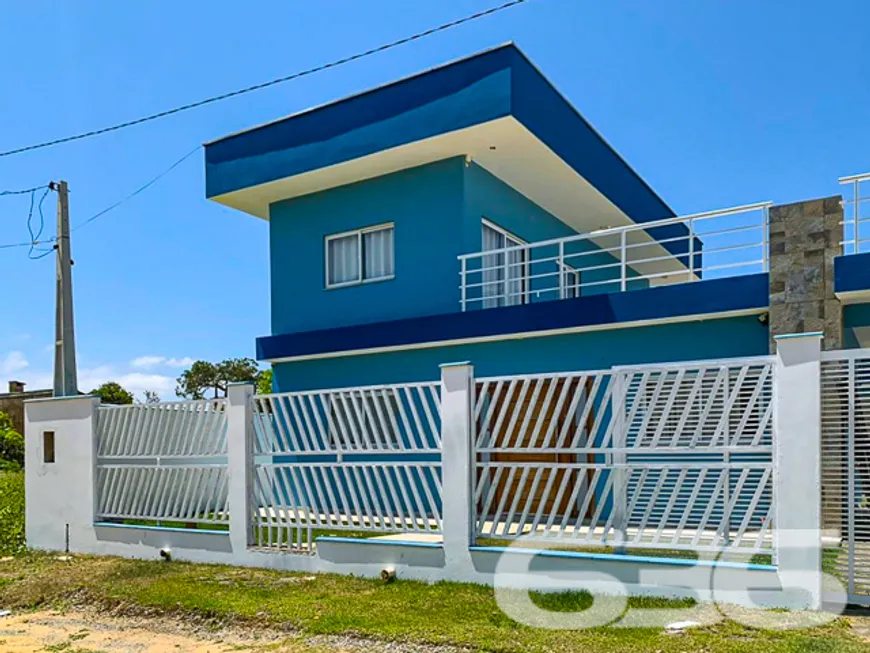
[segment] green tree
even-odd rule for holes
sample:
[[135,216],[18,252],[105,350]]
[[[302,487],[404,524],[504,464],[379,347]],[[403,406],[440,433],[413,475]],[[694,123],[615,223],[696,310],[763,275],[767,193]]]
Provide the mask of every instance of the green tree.
[[99,387],[91,391],[91,395],[100,397],[102,403],[106,404],[121,405],[127,405],[132,404],[134,399],[133,394],[125,389],[116,382],[106,382]]
[[24,439],[22,435],[14,429],[11,418],[4,412],[0,410],[0,470],[5,469],[18,469],[24,465]]
[[273,384],[273,370],[270,368],[260,372],[258,375],[256,380],[257,384],[257,394],[271,394],[273,391],[272,382]]
[[154,391],[148,390],[143,390],[143,400],[139,403],[148,404],[153,404],[160,403],[160,398],[158,394]]
[[226,397],[228,385],[233,383],[256,382],[260,374],[256,361],[249,358],[228,359],[217,364],[205,361],[197,361],[177,379],[176,394],[180,397],[191,399],[203,399],[210,394],[212,398]]

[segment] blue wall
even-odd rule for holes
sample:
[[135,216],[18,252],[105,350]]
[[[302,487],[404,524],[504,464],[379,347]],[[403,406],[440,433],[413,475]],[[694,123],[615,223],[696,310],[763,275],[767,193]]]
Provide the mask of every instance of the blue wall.
[[844,347],[848,349],[859,348],[866,346],[870,346],[869,342],[862,345],[853,329],[863,327],[870,327],[870,304],[865,303],[863,304],[857,304],[847,305],[843,307],[843,335]]
[[[457,256],[464,251],[473,251],[480,241],[464,243],[462,196],[464,158],[458,157],[274,204],[270,208],[270,230],[272,321],[273,335],[457,311],[459,307],[459,282]],[[387,222],[394,222],[395,279],[329,290],[325,289],[324,241],[328,235]]]
[[466,360],[475,365],[475,375],[484,376],[561,371],[606,369],[614,365],[768,354],[768,330],[754,315],[674,324],[595,331],[583,333],[442,347],[274,364],[274,377],[277,390],[281,392],[431,380],[440,378],[439,364]]
[[[276,335],[438,314],[458,312],[460,304],[458,255],[482,250],[481,223],[485,217],[529,243],[574,235],[576,231],[480,166],[466,164],[463,157],[455,157],[435,163],[273,204],[270,208],[270,233],[272,308],[272,333]],[[395,279],[334,289],[325,289],[324,242],[328,235],[388,222],[395,223]],[[531,301],[558,300],[558,277],[552,276],[531,281]],[[616,261],[608,253],[588,255],[574,261],[577,267],[603,265]],[[582,283],[619,276],[618,266],[582,274]],[[598,250],[591,242],[578,242],[567,245],[566,254]],[[584,295],[618,291],[614,283],[583,288]],[[532,264],[531,274],[556,273],[555,262]],[[532,260],[558,255],[558,247],[535,250]],[[482,281],[480,273],[469,275],[469,284]],[[481,302],[468,304],[470,309],[483,307]],[[479,296],[479,290],[469,292],[469,298]],[[638,281],[637,288],[647,283]]]

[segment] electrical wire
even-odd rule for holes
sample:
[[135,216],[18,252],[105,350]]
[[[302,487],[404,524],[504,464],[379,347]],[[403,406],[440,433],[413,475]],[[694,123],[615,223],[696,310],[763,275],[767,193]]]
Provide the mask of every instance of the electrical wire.
[[18,190],[10,190],[0,191],[0,196],[9,196],[20,195],[32,193],[48,186],[43,185],[31,188]]
[[202,145],[198,145],[166,169],[146,183],[125,197],[73,227],[70,231],[75,231],[81,228],[113,210],[139,194],[154,184],[168,174],[201,149]]
[[52,140],[0,152],[0,158],[80,140],[120,130],[242,95],[304,77],[349,63],[419,40],[432,35],[488,16],[527,2],[530,0],[510,0],[502,4],[467,16],[365,51],[305,70],[247,87],[176,107],[110,126]]
[[[27,242],[4,244],[0,245],[0,250],[24,247],[30,247],[29,258],[34,259],[39,259],[53,252],[53,248],[36,250],[36,246],[53,244],[57,239],[54,235],[43,240],[39,240],[44,228],[44,222],[42,210],[42,203],[51,187],[41,186],[27,191],[34,193],[42,188],[46,189],[39,202],[38,206],[40,225],[35,234],[32,228],[32,218],[34,206],[34,194],[31,195],[31,203],[27,223],[28,231],[31,237],[31,241]],[[115,209],[144,191],[164,177],[201,149],[201,145],[197,145],[177,161],[144,184],[123,198],[71,228],[71,231],[75,231]],[[40,251],[39,256],[33,256],[34,251]]]
[[[28,257],[32,260],[37,260],[45,257],[53,252],[53,248],[47,249],[37,249],[37,245],[45,227],[43,209],[43,203],[46,197],[51,190],[51,186],[47,186],[38,203],[39,223],[39,227],[35,235],[32,226],[32,221],[36,189],[31,193],[30,206],[27,221],[27,226],[31,239],[31,245]],[[37,255],[34,255],[35,250],[41,253]]]

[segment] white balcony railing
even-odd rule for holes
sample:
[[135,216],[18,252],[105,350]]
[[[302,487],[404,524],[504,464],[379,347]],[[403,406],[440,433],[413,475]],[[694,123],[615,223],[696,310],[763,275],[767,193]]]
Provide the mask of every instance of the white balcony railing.
[[768,213],[772,202],[762,202],[720,210],[619,227],[602,229],[593,232],[459,256],[460,272],[461,307],[462,311],[622,291],[652,286],[687,282],[768,271]]
[[847,192],[844,192],[843,206],[844,210],[842,247],[844,254],[852,254],[870,251],[870,173],[841,177],[838,182],[851,188],[851,199],[847,198]]

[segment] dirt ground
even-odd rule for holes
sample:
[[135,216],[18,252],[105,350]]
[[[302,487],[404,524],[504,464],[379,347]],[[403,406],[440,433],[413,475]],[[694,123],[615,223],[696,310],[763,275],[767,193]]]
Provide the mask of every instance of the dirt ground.
[[429,653],[451,653],[458,650],[445,647],[378,642],[352,637],[303,637],[294,634],[251,628],[210,628],[188,624],[176,619],[141,617],[118,617],[92,612],[66,612],[45,611],[0,617],[0,653],[64,652],[68,653],[209,653],[274,651],[288,653],[352,652]]

